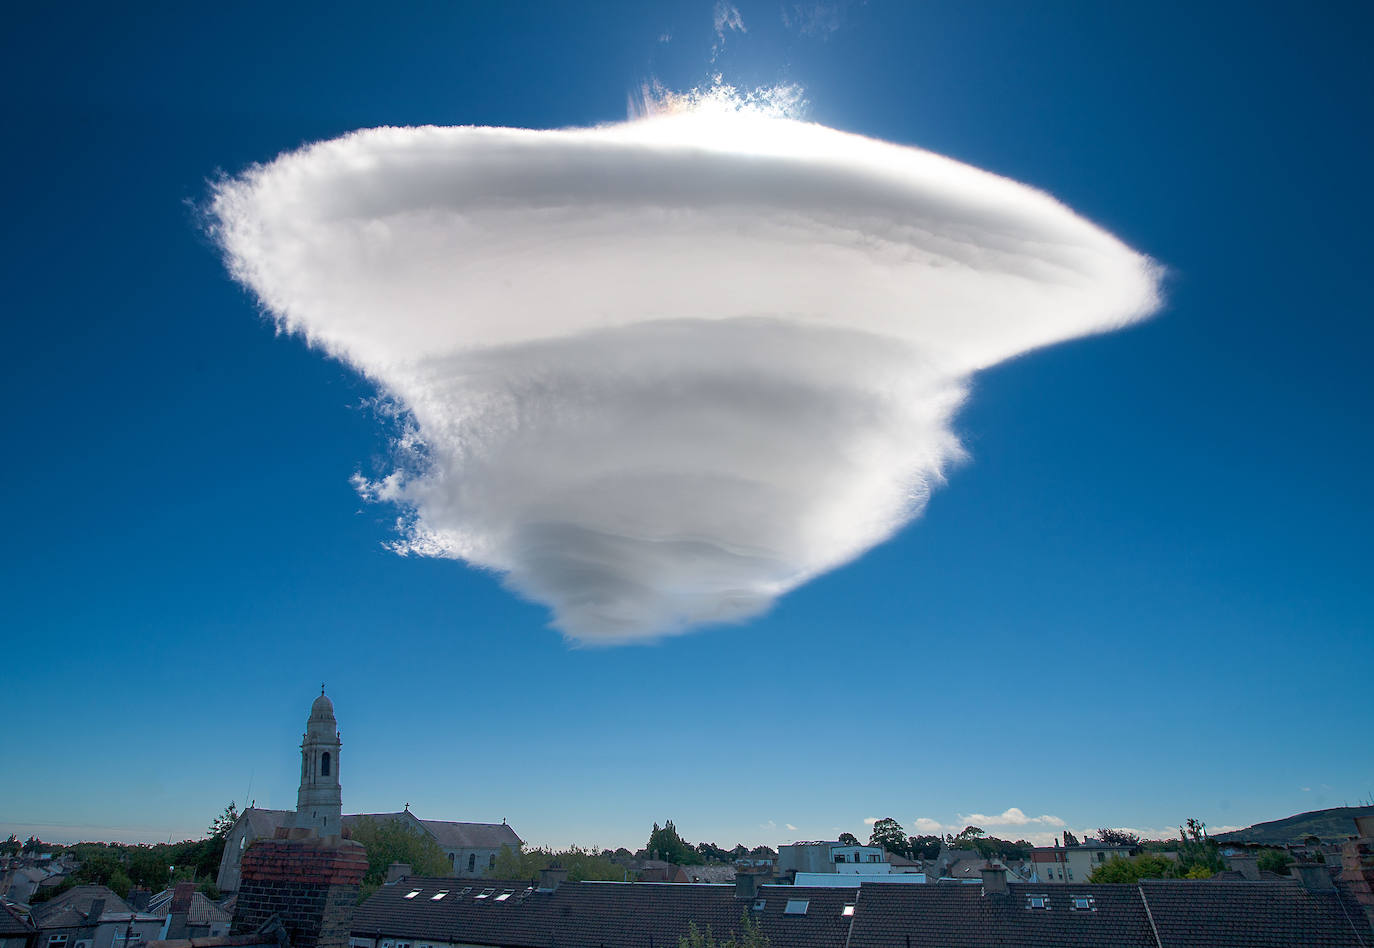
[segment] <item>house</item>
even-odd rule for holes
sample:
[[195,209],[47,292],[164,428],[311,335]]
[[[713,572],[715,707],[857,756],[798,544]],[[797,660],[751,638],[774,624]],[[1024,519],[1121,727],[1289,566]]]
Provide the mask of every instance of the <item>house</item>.
[[800,841],[779,847],[778,870],[780,876],[798,873],[835,873],[884,874],[891,871],[886,852],[881,846],[847,845],[838,841]]
[[184,882],[151,896],[146,907],[146,913],[161,918],[165,923],[158,936],[159,940],[170,940],[215,937],[229,934],[232,912],[212,901],[202,893],[195,890],[194,884]]
[[980,885],[863,886],[859,892],[847,948],[997,948],[1010,945],[1072,945],[1087,948],[1250,948],[1257,946],[1321,945],[1333,948],[1357,948],[1370,945],[1371,932],[1354,898],[1330,886],[1291,879],[1278,882],[1160,880],[1131,885],[1008,883],[1001,871],[991,870]]
[[76,886],[46,902],[39,903],[32,908],[29,918],[39,934],[34,948],[138,948],[141,944],[159,937],[165,920],[153,915],[135,911],[106,886]]
[[1086,840],[1081,844],[1073,846],[1034,847],[1031,855],[1033,870],[1032,881],[1046,883],[1087,882],[1094,868],[1112,858],[1129,857],[1139,852],[1139,847],[1103,844],[1092,840]]
[[679,885],[654,883],[566,882],[562,870],[545,870],[537,887],[525,881],[411,879],[381,888],[355,911],[350,948],[463,948],[497,946],[504,948],[674,948],[692,925],[704,933],[708,926],[717,940],[742,931],[743,917],[750,917],[777,948],[844,948],[856,893],[851,889],[828,889],[756,884],[756,877],[745,873],[736,885]]
[[0,902],[0,948],[33,948],[37,937],[36,931],[29,918],[7,904]]

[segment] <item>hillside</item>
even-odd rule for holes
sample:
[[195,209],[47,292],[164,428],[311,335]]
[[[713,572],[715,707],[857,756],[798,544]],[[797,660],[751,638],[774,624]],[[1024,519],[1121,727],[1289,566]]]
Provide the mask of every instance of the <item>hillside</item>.
[[1374,806],[1337,807],[1300,813],[1283,819],[1259,823],[1244,829],[1216,835],[1212,837],[1219,842],[1244,842],[1278,844],[1289,843],[1300,843],[1308,835],[1318,836],[1324,841],[1341,841],[1355,834],[1354,818],[1374,815]]

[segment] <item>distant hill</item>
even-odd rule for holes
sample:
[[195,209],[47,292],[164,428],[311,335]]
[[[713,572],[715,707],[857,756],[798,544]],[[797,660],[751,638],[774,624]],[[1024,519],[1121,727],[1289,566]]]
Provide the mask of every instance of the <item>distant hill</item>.
[[1355,834],[1354,818],[1362,816],[1374,816],[1374,806],[1356,807],[1337,807],[1300,813],[1283,819],[1256,824],[1244,829],[1214,835],[1212,838],[1219,842],[1245,842],[1274,844],[1301,843],[1304,837],[1311,835],[1318,836],[1324,841],[1340,842]]

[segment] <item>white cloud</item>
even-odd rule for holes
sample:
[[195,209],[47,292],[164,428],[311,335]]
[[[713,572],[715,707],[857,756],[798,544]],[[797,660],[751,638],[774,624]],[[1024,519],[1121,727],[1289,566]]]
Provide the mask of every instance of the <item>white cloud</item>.
[[797,827],[792,824],[788,823],[784,826],[790,831],[796,831]]
[[967,825],[973,825],[983,828],[1003,826],[1024,826],[1037,824],[1056,827],[1062,827],[1066,825],[1063,819],[1048,814],[1034,817],[1028,816],[1018,807],[1011,807],[999,814],[959,814],[959,820]]
[[518,593],[548,605],[564,634],[588,644],[641,640],[759,615],[784,593],[880,544],[916,516],[963,450],[950,427],[971,373],[1038,347],[1125,325],[1158,305],[1153,264],[1043,193],[930,153],[794,121],[729,110],[716,100],[691,109],[593,129],[379,128],[302,148],[216,186],[212,226],[234,277],[252,289],[280,326],[366,374],[407,419],[391,474],[357,480],[364,497],[397,505],[403,514],[400,552],[456,558],[498,574]]
[[878,822],[880,818],[871,817],[869,818],[864,818],[863,821],[866,825],[872,826]]
[[839,29],[843,23],[845,15],[845,5],[835,0],[826,3],[819,0],[802,0],[789,5],[783,4],[780,13],[783,24],[790,28],[794,28],[804,35],[825,37]]
[[914,822],[912,828],[913,834],[918,835],[930,835],[942,833],[945,829],[944,825],[938,821],[927,817],[919,817]]
[[747,32],[739,10],[735,5],[727,0],[717,0],[714,7],[713,14],[714,29],[720,44],[724,43],[727,32]]

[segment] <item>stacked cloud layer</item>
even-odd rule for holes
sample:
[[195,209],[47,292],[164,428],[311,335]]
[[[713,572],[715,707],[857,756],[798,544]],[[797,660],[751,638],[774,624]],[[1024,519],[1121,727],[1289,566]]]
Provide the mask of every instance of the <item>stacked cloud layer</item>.
[[1125,325],[1157,308],[1157,275],[1150,261],[1040,192],[935,155],[785,119],[738,113],[687,112],[586,130],[535,131],[485,128],[382,128],[303,148],[218,185],[213,200],[214,231],[235,277],[253,290],[279,323],[366,374],[405,411],[409,434],[398,446],[397,472],[361,488],[407,512],[399,549],[458,558],[500,572],[515,590],[549,605],[564,633],[583,642],[623,642],[756,615],[782,593],[870,549],[916,515],[960,447],[949,426],[970,373],[1036,347]]

